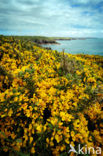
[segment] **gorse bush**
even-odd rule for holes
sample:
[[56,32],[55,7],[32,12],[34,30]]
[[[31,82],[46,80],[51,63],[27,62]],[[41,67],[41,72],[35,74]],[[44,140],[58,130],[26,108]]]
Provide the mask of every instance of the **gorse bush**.
[[[103,58],[102,56],[84,55],[73,55],[64,53],[60,53],[56,51],[42,48],[37,46],[32,42],[28,41],[15,39],[11,37],[6,38],[2,36],[0,39],[0,155],[8,155],[27,156],[31,155],[38,156],[60,156],[67,156],[70,148],[70,143],[77,150],[79,143],[82,146],[86,145],[89,147],[101,147],[102,149],[103,143],[103,122],[102,124],[103,116],[103,67],[102,69]],[[74,155],[74,153],[70,153],[69,155]],[[94,155],[92,151],[90,155]]]

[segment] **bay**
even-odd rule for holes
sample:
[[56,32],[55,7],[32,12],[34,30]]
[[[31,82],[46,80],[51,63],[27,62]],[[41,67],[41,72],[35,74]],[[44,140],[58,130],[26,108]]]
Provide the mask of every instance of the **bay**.
[[103,56],[103,39],[86,39],[84,40],[78,39],[76,40],[57,40],[58,43],[61,43],[59,44],[46,44],[41,46],[45,47],[49,47],[54,50],[61,51],[59,52],[63,51],[64,48],[65,52],[73,54],[82,54],[80,53],[85,54],[95,55],[99,55]]

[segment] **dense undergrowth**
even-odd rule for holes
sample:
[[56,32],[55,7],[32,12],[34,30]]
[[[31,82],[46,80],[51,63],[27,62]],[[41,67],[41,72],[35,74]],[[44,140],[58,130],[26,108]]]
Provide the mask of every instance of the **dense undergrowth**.
[[[86,145],[89,147],[102,147],[103,143],[103,109],[103,56],[83,55],[73,55],[65,53],[60,53],[56,51],[44,49],[35,45],[30,42],[13,39],[12,37],[6,38],[1,36],[0,43],[0,155],[6,155],[27,156],[31,155],[40,156],[67,156],[70,148],[70,143],[76,150],[79,143],[82,146]],[[91,155],[95,156],[94,155],[91,150]],[[71,156],[75,154],[70,153]]]

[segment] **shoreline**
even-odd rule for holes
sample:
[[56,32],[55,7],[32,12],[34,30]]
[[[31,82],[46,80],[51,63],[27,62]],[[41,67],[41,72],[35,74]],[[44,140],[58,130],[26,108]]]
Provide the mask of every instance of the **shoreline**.
[[[50,43],[52,42],[47,42],[49,43],[38,43],[41,45],[52,45],[50,44],[62,45],[60,43],[56,42]],[[37,43],[36,41],[35,43]]]
[[[56,39],[53,41],[52,42],[48,40],[47,42],[47,40],[42,42],[43,41],[39,42],[38,43],[38,44],[42,45],[45,44],[43,45],[48,45],[55,44],[60,45],[62,44],[56,41],[65,41],[78,40],[86,40],[88,38],[77,38],[65,39],[59,38],[61,39]],[[37,42],[36,41],[36,43],[37,43]]]

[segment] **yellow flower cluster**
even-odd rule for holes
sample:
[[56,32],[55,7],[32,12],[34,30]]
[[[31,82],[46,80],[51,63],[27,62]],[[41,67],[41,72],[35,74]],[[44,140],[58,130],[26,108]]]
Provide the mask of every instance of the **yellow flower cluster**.
[[[29,155],[31,154],[37,156],[42,155],[52,155],[57,156],[62,155],[67,155],[70,147],[69,146],[70,144],[76,147],[78,144],[90,146],[94,147],[98,146],[103,147],[103,126],[102,122],[103,118],[103,67],[102,65],[103,61],[103,57],[90,55],[77,55],[65,54],[65,56],[61,53],[53,50],[49,50],[39,47],[32,43],[19,40],[15,40],[11,37],[7,38],[3,38],[0,42],[0,147],[0,152],[7,152],[12,153]],[[63,64],[63,60],[64,62],[64,67]]]

